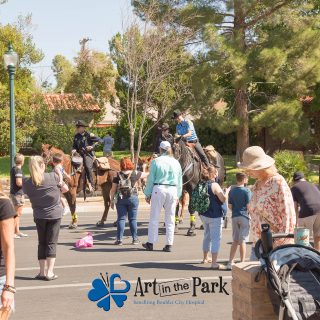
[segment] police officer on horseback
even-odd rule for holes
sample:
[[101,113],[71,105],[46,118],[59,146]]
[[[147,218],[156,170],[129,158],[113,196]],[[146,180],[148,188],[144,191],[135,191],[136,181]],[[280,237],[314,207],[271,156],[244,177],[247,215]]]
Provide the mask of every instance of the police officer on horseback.
[[173,119],[177,122],[176,129],[176,133],[175,138],[177,139],[181,139],[186,142],[195,144],[195,149],[201,160],[208,168],[210,164],[206,155],[200,143],[195,130],[193,122],[184,118],[180,110],[176,110],[173,112],[172,119]]
[[91,133],[87,132],[85,128],[89,126],[83,121],[79,119],[76,124],[76,129],[77,133],[74,137],[72,155],[76,152],[82,157],[87,179],[89,182],[89,189],[91,193],[94,189],[93,170],[94,159],[95,157],[94,150],[95,146],[101,142],[100,138]]
[[162,141],[167,141],[171,144],[169,145],[173,145],[174,141],[173,135],[171,134],[169,130],[170,128],[168,124],[166,123],[165,123],[160,127],[158,127],[158,129],[160,132],[160,133],[157,138],[156,146],[155,150],[155,154],[159,154],[160,152],[160,145]]

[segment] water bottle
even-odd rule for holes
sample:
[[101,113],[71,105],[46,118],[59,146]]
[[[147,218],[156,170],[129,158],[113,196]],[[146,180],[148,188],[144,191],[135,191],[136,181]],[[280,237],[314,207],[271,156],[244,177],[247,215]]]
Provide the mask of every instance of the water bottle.
[[263,251],[264,254],[268,254],[271,250],[272,252],[273,246],[272,233],[271,233],[269,224],[261,224],[261,230],[262,228],[261,236],[261,240]]

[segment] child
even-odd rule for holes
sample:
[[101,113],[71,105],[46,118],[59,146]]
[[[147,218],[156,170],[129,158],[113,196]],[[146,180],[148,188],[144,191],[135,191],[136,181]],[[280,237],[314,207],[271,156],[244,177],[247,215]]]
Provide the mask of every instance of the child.
[[16,165],[11,169],[10,176],[10,197],[13,204],[15,208],[16,213],[15,222],[15,233],[14,238],[17,239],[29,236],[21,232],[19,228],[20,226],[20,219],[22,211],[24,204],[24,194],[22,188],[22,180],[23,176],[22,167],[24,164],[24,157],[21,153],[17,153],[14,159]]
[[233,262],[237,250],[238,244],[240,247],[240,258],[242,263],[245,259],[246,253],[246,243],[249,237],[250,224],[250,220],[247,208],[247,206],[251,198],[251,191],[244,186],[248,183],[248,178],[246,174],[239,172],[236,176],[237,185],[231,188],[228,201],[229,207],[232,211],[232,230],[233,242],[230,250],[230,254],[229,261],[227,267],[230,271],[231,270]]
[[[63,155],[59,153],[57,153],[53,155],[53,162],[52,160],[53,167],[53,171],[58,175],[59,179],[59,183],[58,185],[61,191],[61,193],[65,193],[69,191],[69,188],[67,184],[65,183],[64,178],[65,177],[69,180],[71,179],[70,175],[67,174],[64,169],[62,163],[63,159]],[[64,202],[61,197],[61,202],[64,209],[64,216],[66,213],[66,207]]]

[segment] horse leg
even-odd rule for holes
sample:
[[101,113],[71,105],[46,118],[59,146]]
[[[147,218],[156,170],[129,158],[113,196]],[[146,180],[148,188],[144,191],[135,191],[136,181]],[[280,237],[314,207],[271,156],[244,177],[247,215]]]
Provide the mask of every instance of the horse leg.
[[179,220],[179,210],[180,208],[179,201],[176,206],[175,217],[175,227],[174,232],[176,235],[179,231],[179,226],[178,228]]
[[[195,230],[196,226],[196,222],[195,224],[196,219],[195,212],[191,210],[190,206],[190,202],[189,201],[188,210],[190,214],[190,226],[187,232],[187,236],[195,236],[196,234]],[[191,195],[189,192],[189,197],[191,197]]]
[[106,220],[107,220],[108,214],[110,208],[111,202],[110,196],[110,192],[112,185],[113,184],[108,181],[107,182],[101,185],[102,193],[104,201],[104,211],[102,217],[96,224],[97,227],[103,227]]
[[75,188],[72,188],[71,190],[64,194],[65,197],[68,203],[70,210],[72,220],[69,226],[69,229],[76,229],[77,227],[78,221],[78,217],[76,213],[76,192]]

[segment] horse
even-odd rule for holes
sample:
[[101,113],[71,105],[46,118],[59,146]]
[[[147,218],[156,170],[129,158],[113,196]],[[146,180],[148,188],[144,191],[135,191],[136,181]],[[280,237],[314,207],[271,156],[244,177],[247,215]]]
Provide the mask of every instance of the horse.
[[[76,200],[77,194],[80,190],[82,180],[85,180],[85,171],[83,167],[79,170],[75,170],[73,173],[73,167],[71,161],[71,157],[67,155],[61,150],[51,145],[47,144],[43,144],[42,147],[42,154],[41,154],[44,159],[46,166],[52,166],[52,160],[53,154],[58,153],[63,154],[63,166],[66,172],[71,176],[71,180],[67,182],[69,189],[68,193],[63,193],[68,203],[70,209],[72,220],[69,226],[69,229],[73,229],[77,228],[78,221],[78,217],[76,213]],[[110,170],[99,171],[97,168],[94,174],[96,183],[97,184],[99,180],[99,185],[101,185],[102,195],[103,195],[105,210],[104,208],[103,218],[107,218],[111,202],[110,199],[110,192],[112,184],[113,177],[117,176],[116,175],[116,171],[120,170],[120,165],[116,160],[109,158]]]
[[[194,148],[192,145],[188,145],[180,139],[180,140],[174,143],[173,148],[174,157],[178,160],[182,168],[183,176],[183,190],[187,192],[190,199],[192,192],[200,181],[201,179],[201,170],[202,166],[201,161]],[[223,157],[211,146],[209,146],[203,149],[210,153],[208,158],[209,162],[217,168],[218,174],[218,181],[220,185],[223,185],[225,178],[225,170]],[[194,212],[190,210],[190,206],[188,208],[190,215],[190,227],[187,233],[188,236],[195,236],[195,217]],[[178,229],[177,224],[181,219],[181,215],[184,212],[179,213],[179,209],[177,209],[176,214],[176,229]],[[187,200],[184,195],[182,199],[182,204],[185,204]],[[212,148],[214,149],[214,153],[212,152]]]

